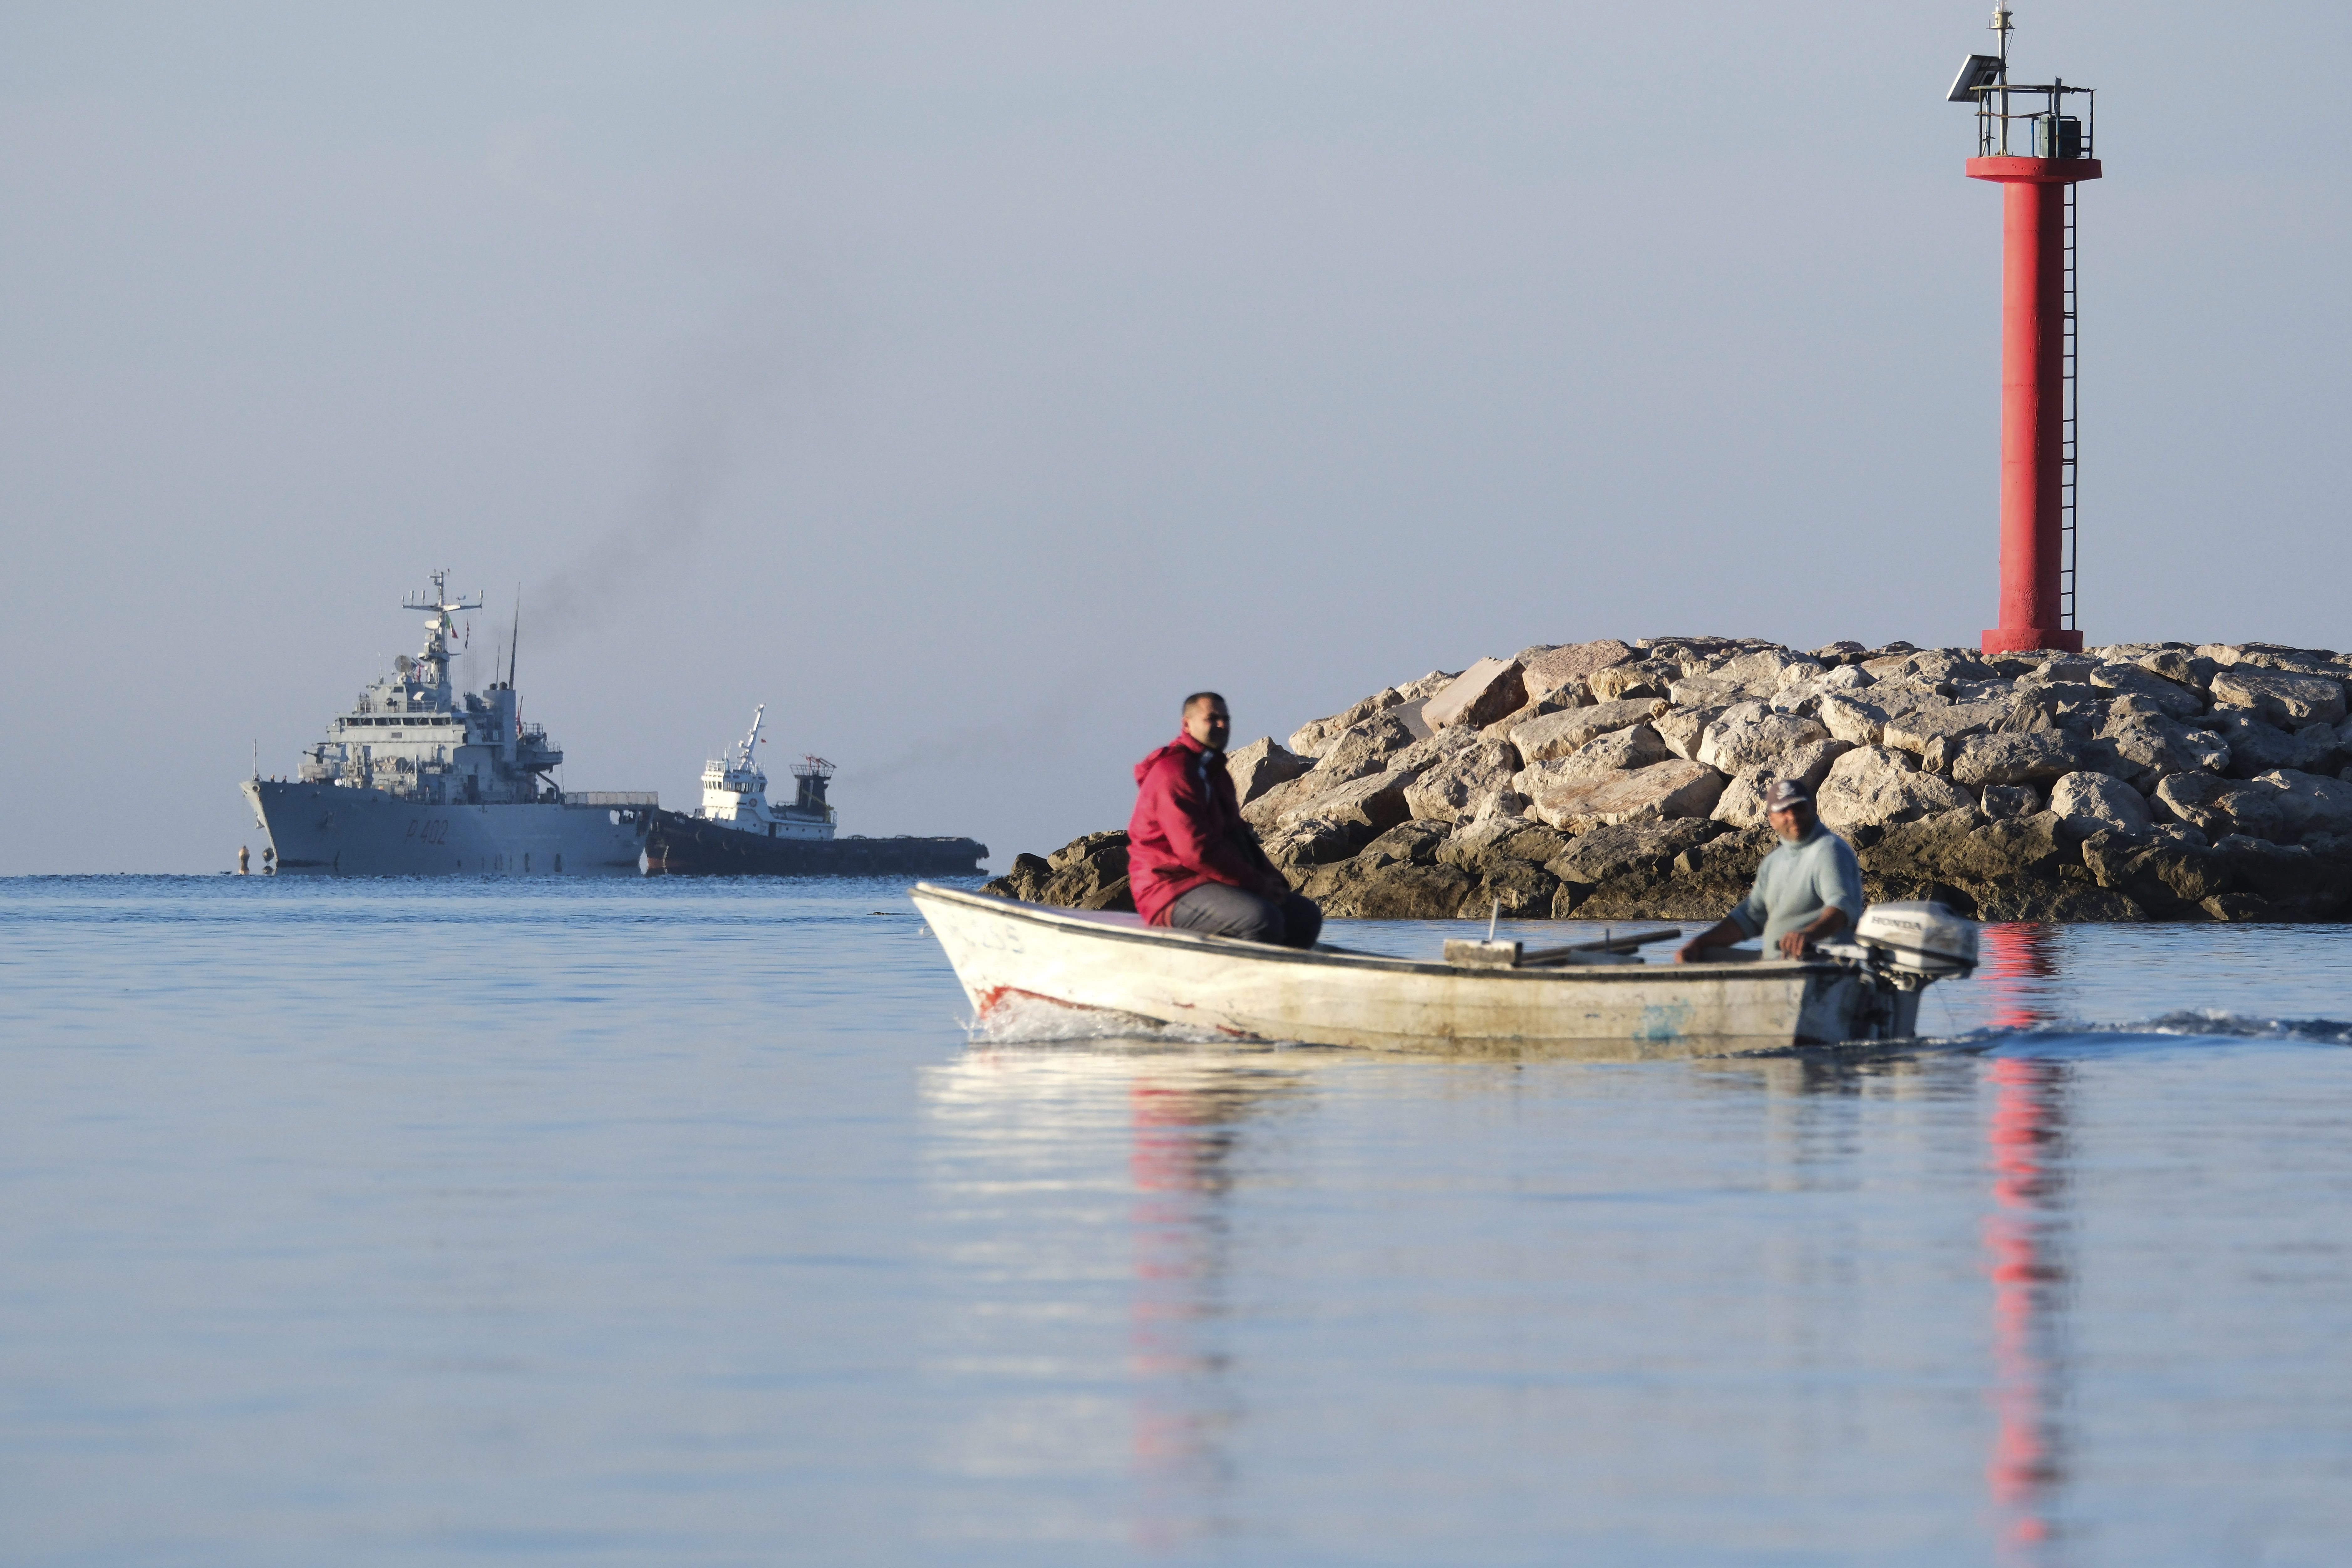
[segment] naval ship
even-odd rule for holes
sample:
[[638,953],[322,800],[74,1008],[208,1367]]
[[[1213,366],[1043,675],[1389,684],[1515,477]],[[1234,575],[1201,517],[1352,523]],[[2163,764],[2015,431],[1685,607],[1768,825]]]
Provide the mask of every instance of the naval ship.
[[988,852],[987,846],[965,837],[836,837],[834,811],[825,795],[835,764],[811,754],[792,767],[796,796],[789,805],[772,806],[767,797],[768,780],[756,757],[764,715],[761,703],[747,734],[730,753],[709,761],[701,776],[703,804],[695,815],[655,810],[645,844],[648,874],[730,875],[954,876],[975,874]]
[[402,654],[304,753],[295,780],[254,776],[241,785],[281,873],[364,875],[612,875],[637,873],[658,801],[656,792],[565,793],[548,776],[564,759],[540,725],[523,721],[509,646],[506,677],[478,692],[457,692],[448,679],[455,612],[480,609],[481,598],[450,597],[445,572],[434,572],[430,595],[410,595],[402,607],[426,614],[425,646],[415,658]]

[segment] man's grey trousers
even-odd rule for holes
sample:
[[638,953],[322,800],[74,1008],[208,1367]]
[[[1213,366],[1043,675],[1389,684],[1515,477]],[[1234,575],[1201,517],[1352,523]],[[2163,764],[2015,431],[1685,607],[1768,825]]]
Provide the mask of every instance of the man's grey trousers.
[[1168,924],[1174,928],[1302,949],[1312,947],[1319,935],[1323,918],[1314,901],[1294,891],[1276,902],[1227,884],[1211,882],[1193,888],[1179,897],[1169,909]]

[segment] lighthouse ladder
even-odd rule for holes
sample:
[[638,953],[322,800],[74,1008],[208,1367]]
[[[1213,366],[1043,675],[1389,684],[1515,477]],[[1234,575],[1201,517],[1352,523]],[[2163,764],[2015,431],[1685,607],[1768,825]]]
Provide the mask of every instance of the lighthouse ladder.
[[2060,596],[2063,626],[2070,630],[2078,626],[2078,458],[2079,371],[2077,219],[2079,185],[2070,181],[2064,184],[2062,347],[2062,403],[2060,521],[2062,546]]

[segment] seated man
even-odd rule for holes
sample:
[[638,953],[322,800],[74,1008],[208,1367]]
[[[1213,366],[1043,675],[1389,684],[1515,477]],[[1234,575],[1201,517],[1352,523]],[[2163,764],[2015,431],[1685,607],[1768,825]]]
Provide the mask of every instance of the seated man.
[[1820,825],[1811,795],[1802,783],[1785,779],[1773,782],[1766,795],[1768,819],[1780,840],[1759,866],[1751,893],[1724,920],[1677,951],[1677,962],[1698,961],[1704,949],[1723,948],[1761,934],[1768,957],[1774,950],[1790,960],[1805,956],[1814,943],[1854,924],[1864,910],[1858,861],[1850,845]]
[[1315,944],[1322,919],[1314,902],[1292,891],[1241,818],[1236,794],[1223,756],[1232,726],[1225,700],[1213,692],[1188,696],[1182,709],[1183,729],[1175,739],[1135,765],[1139,795],[1129,823],[1129,872],[1135,906],[1149,923],[1303,949]]

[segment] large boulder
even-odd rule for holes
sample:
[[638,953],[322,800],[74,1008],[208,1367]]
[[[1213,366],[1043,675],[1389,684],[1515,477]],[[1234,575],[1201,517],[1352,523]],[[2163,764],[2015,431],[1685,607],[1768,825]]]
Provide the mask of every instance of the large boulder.
[[1926,649],[1911,654],[1892,671],[1892,679],[1913,680],[1928,685],[1963,681],[1990,681],[1998,678],[1997,671],[1975,655],[1956,649]]
[[2078,771],[2082,751],[2063,733],[1974,733],[1962,740],[1948,767],[1951,780],[1966,788],[1980,788],[1987,784],[2019,784],[2054,779]]
[[1654,879],[1668,872],[1678,855],[1717,836],[1721,830],[1710,822],[1685,819],[1603,826],[1573,838],[1562,852],[1543,868],[1561,882],[1584,891],[1629,878]]
[[1416,819],[1402,823],[1374,837],[1355,858],[1368,870],[1396,863],[1435,864],[1442,846],[1451,837],[1452,826],[1449,822]]
[[1632,771],[1564,782],[1533,797],[1532,814],[1550,826],[1571,833],[1585,832],[1595,826],[1676,818],[1706,818],[1713,809],[1726,784],[1723,774],[1697,763],[1678,759]]
[[1801,747],[1831,738],[1828,731],[1815,721],[1769,710],[1761,702],[1751,700],[1733,705],[1706,731],[1696,760],[1727,774],[1757,767],[1777,765],[1782,756]]
[[1559,896],[1559,881],[1539,866],[1514,858],[1493,859],[1465,895],[1460,913],[1475,918],[1479,913],[1496,912],[1507,917],[1545,918],[1551,914]]
[[2220,773],[2231,769],[2231,748],[2210,731],[2192,727],[2162,716],[2126,714],[2112,717],[2098,731],[2098,738],[2112,742],[2117,757],[2131,769],[2129,782],[2144,793],[2151,791],[2161,779],[2175,773],[2203,771]]
[[1769,826],[1764,800],[1771,784],[1778,779],[1794,779],[1811,790],[1821,785],[1836,759],[1853,748],[1845,742],[1822,738],[1796,747],[1769,762],[1747,768],[1733,775],[1711,815],[1713,819],[1741,829]]
[[1272,821],[1265,821],[1260,809],[1280,800],[1287,791],[1300,789],[1315,781],[1314,773],[1280,788],[1244,809],[1244,817],[1263,832],[1288,828],[1313,816],[1381,832],[1412,817],[1404,794],[1419,775],[1420,768],[1402,766],[1341,783],[1333,787],[1279,805],[1271,813]]
[[1301,776],[1315,767],[1315,759],[1297,754],[1267,737],[1226,753],[1226,764],[1240,802],[1245,805],[1274,787]]
[[1520,771],[1520,754],[1508,741],[1483,737],[1474,747],[1432,765],[1406,788],[1405,803],[1413,817],[1450,822],[1475,815],[1483,804],[1512,787],[1513,776]]
[[1532,763],[1512,780],[1510,788],[1532,800],[1538,795],[1578,780],[1641,769],[1668,759],[1671,754],[1650,724],[1638,724],[1593,739],[1566,756]]
[[1746,690],[1767,699],[1795,680],[1813,678],[1824,673],[1822,665],[1809,657],[1780,647],[1755,651],[1734,657],[1713,673],[1738,681]]
[[1035,902],[1065,908],[1133,910],[1127,871],[1128,835],[1123,829],[1086,835],[1048,856],[1040,877],[1034,856],[1017,856],[1013,872],[983,888]]
[[1674,677],[1664,676],[1645,663],[1627,663],[1596,672],[1585,679],[1584,686],[1597,702],[1664,698]]
[[1892,717],[1884,725],[1882,744],[1890,748],[1924,756],[1939,739],[1950,750],[1962,739],[1985,732],[2011,715],[2009,703],[1990,701],[1921,708]]
[[1038,896],[1054,873],[1045,858],[1030,853],[1018,853],[1004,875],[982,883],[980,892],[1030,902],[1041,901]]
[[1824,694],[1815,706],[1813,715],[1833,737],[1854,746],[1877,746],[1883,742],[1884,729],[1891,714],[1875,704],[1848,696]]
[[2341,864],[2320,857],[2306,846],[2283,846],[2249,836],[2230,834],[2216,840],[2212,851],[2228,868],[2231,889],[2207,899],[2204,907],[2218,919],[2235,921],[2310,921],[2328,919],[2340,911],[2352,891]]
[[2330,725],[2315,721],[2290,731],[2279,728],[2243,710],[2218,711],[2201,721],[2228,750],[2223,767],[2206,769],[2247,780],[2278,769],[2321,772],[2342,747],[2342,736]]
[[1726,707],[1740,701],[1769,697],[1771,691],[1755,692],[1735,679],[1709,674],[1688,676],[1670,683],[1666,695],[1675,708]]
[[2253,782],[2274,791],[2270,800],[2278,813],[2282,836],[2296,839],[2352,835],[2352,783],[2340,778],[2309,774],[2291,769],[2266,773]]
[[1047,856],[1047,863],[1052,871],[1058,872],[1085,862],[1106,857],[1110,858],[1117,868],[1113,875],[1124,874],[1129,834],[1124,830],[1107,830],[1083,836]]
[[2013,785],[1988,784],[1979,793],[1979,809],[1988,819],[1998,819],[2032,815],[2043,808],[2044,803],[2041,795],[2032,785]]
[[2137,664],[2109,663],[2091,670],[2091,683],[2095,689],[2144,702],[2175,721],[2192,718],[2205,711],[2204,695],[2195,689],[2164,678]]
[[1821,821],[1842,834],[1852,828],[1908,821],[1975,805],[1964,792],[1942,778],[1920,772],[1915,761],[1906,753],[1884,747],[1858,747],[1835,760],[1815,795]]
[[2122,890],[2162,918],[2210,919],[2204,901],[2231,889],[2231,879],[2226,859],[2203,844],[2186,844],[2160,838],[2152,844],[2133,840],[2110,831],[2092,835],[2081,847],[2084,861],[2100,887]]
[[1888,826],[1874,844],[1858,853],[1865,869],[1877,877],[1974,885],[1995,885],[2017,877],[2050,879],[2071,856],[2071,843],[2060,837],[2061,821],[2053,811],[1988,822],[1974,808],[1961,808]]
[[1448,919],[1458,913],[1472,885],[1470,877],[1455,866],[1400,861],[1360,872],[1320,897],[1325,915],[1339,918],[1398,919]]
[[1462,726],[1477,728],[1502,718],[1527,704],[1522,668],[1516,659],[1507,660],[1483,658],[1426,702],[1422,716],[1433,730]]
[[2211,659],[2200,658],[2186,648],[2163,647],[2140,656],[2131,661],[2149,672],[2175,683],[2201,692],[2207,689],[2219,667]]
[[2196,828],[2216,842],[2226,836],[2239,835],[2265,839],[2277,837],[2283,830],[2283,818],[2274,799],[2277,791],[2270,786],[2232,781],[2200,772],[2174,774],[2164,779],[2156,790],[2155,803],[2164,815]]
[[2282,727],[2297,727],[2315,722],[2333,724],[2347,718],[2346,696],[2343,679],[2331,676],[2294,674],[2239,665],[2216,672],[2211,683],[2211,694],[2215,707],[2242,709]]
[[1287,738],[1288,749],[1295,753],[1317,758],[1328,743],[1342,732],[1379,712],[1401,705],[1407,700],[1398,688],[1390,687],[1337,713],[1305,724]]
[[1676,709],[1652,721],[1653,727],[1671,753],[1686,759],[1696,760],[1698,748],[1704,740],[1706,728],[1727,710],[1711,706],[1690,709]]
[[1296,821],[1262,839],[1262,847],[1271,862],[1297,885],[1302,875],[1314,868],[1347,860],[1362,848],[1374,831],[1363,821],[1343,823],[1319,816],[1309,816]]
[[1533,719],[1513,730],[1509,736],[1527,765],[1569,755],[1595,738],[1661,717],[1666,712],[1666,703],[1655,699],[1637,699],[1565,710]]
[[[1822,701],[1832,698],[1845,698],[1873,683],[1870,675],[1859,666],[1843,665],[1817,676],[1784,681],[1771,699],[1770,706],[1775,711],[1791,713],[1809,718],[1818,718]],[[1791,667],[1790,674],[1796,673],[1797,667]]]
[[1484,876],[1497,860],[1515,860],[1540,867],[1567,848],[1573,840],[1557,830],[1524,818],[1495,817],[1460,828],[1439,847],[1435,858],[1442,863],[1457,865],[1475,875]]
[[2101,773],[2074,771],[2060,777],[2050,786],[2050,810],[2057,816],[2072,837],[2082,840],[2104,829],[2112,830],[2124,839],[2146,842],[2153,837],[2154,818],[2145,797],[2130,785]]
[[1634,650],[1626,643],[1612,638],[1556,647],[1535,655],[1521,655],[1523,686],[1529,700],[1538,700],[1574,687],[1602,670],[1625,662],[1633,658]]
[[1390,755],[1416,744],[1416,738],[1400,716],[1391,711],[1379,711],[1328,739],[1309,774],[1319,789],[1385,770]]

